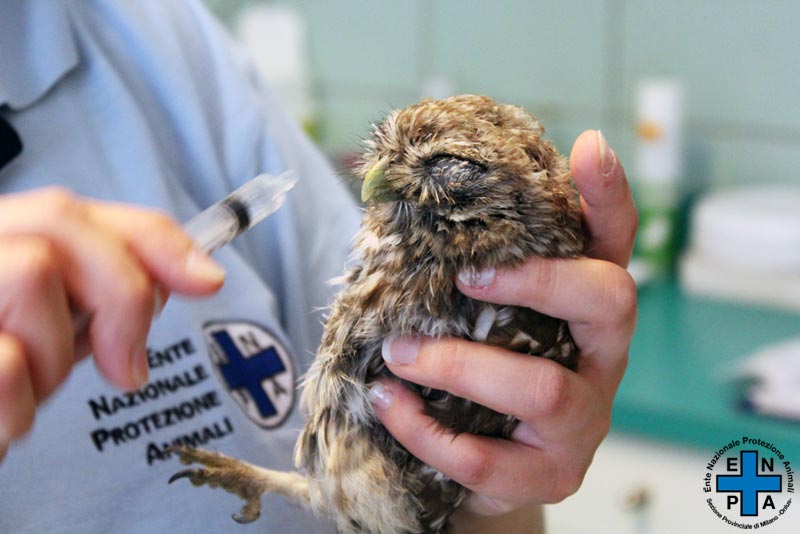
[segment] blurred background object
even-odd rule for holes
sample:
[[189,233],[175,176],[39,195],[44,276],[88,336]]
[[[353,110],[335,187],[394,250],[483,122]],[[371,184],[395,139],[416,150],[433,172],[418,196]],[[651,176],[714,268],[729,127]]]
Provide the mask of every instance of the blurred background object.
[[249,52],[259,73],[277,93],[279,97],[288,110],[301,124],[311,137],[318,140],[319,136],[316,117],[316,105],[312,90],[309,67],[308,40],[305,20],[301,13],[293,6],[252,3],[241,10],[236,19],[234,34]]
[[681,201],[680,193],[684,171],[684,100],[682,83],[675,79],[644,79],[637,83],[635,131],[637,139],[634,164],[630,174],[637,200],[640,221],[631,268],[635,278],[640,285],[655,278],[661,278],[668,275],[676,254],[676,227],[678,206]]
[[786,307],[800,312],[800,183],[794,186],[784,185],[754,185],[722,188],[707,194],[694,206],[691,216],[688,247],[680,263],[680,278],[683,286],[688,292],[762,305]]
[[800,364],[800,336],[761,348],[741,361],[734,374],[734,378],[742,378],[750,382],[744,390],[743,400],[745,407],[763,415],[800,421]]
[[[284,98],[301,122],[314,124],[314,137],[345,177],[373,121],[422,97],[474,92],[526,107],[541,119],[558,150],[568,154],[575,138],[585,129],[601,129],[625,165],[642,215],[637,254],[640,275],[639,325],[631,347],[630,364],[615,403],[611,436],[602,446],[579,494],[548,510],[549,532],[557,534],[598,533],[645,534],[683,532],[724,533],[732,530],[709,511],[700,485],[709,459],[722,445],[748,434],[778,444],[796,468],[800,463],[800,424],[794,411],[774,408],[800,405],[800,362],[799,221],[796,212],[800,182],[800,41],[797,37],[800,3],[790,0],[674,0],[582,0],[578,1],[506,0],[466,2],[462,0],[204,0],[252,51],[263,73],[280,90],[281,76],[300,81]],[[800,531],[800,502],[769,529],[773,534]],[[735,380],[737,370],[750,381]],[[272,26],[282,19],[284,30]]]

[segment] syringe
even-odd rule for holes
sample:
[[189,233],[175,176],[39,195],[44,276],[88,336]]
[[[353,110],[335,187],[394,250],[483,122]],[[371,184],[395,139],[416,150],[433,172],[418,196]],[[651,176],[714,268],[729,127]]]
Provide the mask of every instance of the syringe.
[[293,171],[287,171],[277,176],[262,173],[236,190],[227,197],[208,208],[192,218],[183,225],[184,230],[191,237],[198,248],[209,254],[219,249],[278,209],[284,202],[286,193],[297,183]]
[[[260,174],[221,200],[190,219],[183,225],[183,229],[192,239],[196,247],[206,253],[210,254],[227,244],[277,210],[285,201],[286,193],[294,187],[297,181],[292,171],[287,171],[279,175]],[[73,331],[77,335],[83,332],[88,326],[90,315],[84,312],[75,312],[72,317]],[[157,300],[159,292],[155,291]],[[156,308],[162,307],[160,302]]]

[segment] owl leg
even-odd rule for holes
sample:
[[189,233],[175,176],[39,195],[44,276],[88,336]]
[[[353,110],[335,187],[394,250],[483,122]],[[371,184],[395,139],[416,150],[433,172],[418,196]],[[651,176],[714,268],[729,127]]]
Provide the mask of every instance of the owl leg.
[[239,514],[232,514],[233,519],[240,523],[248,523],[256,520],[260,515],[261,495],[265,493],[278,493],[300,504],[308,505],[308,480],[298,473],[269,470],[214,452],[205,451],[188,447],[176,446],[169,449],[177,454],[184,465],[195,463],[205,466],[185,469],[176,473],[169,479],[169,484],[181,478],[188,478],[195,487],[206,484],[213,488],[218,486],[242,498],[245,502]]

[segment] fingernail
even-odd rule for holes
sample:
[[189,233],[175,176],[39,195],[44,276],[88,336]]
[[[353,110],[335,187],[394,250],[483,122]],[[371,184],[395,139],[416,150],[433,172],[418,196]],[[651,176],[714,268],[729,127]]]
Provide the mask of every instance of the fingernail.
[[166,290],[162,287],[160,285],[156,285],[154,292],[153,317],[158,318],[162,312],[167,300],[168,296]]
[[186,260],[186,270],[190,276],[204,279],[210,282],[218,283],[224,280],[225,276],[225,272],[223,268],[206,254],[201,251],[193,248],[188,254]]
[[147,351],[146,347],[142,347],[135,349],[132,355],[132,375],[134,383],[134,387],[138,389],[146,384],[148,377],[148,370]]
[[384,339],[382,346],[382,355],[385,361],[390,363],[407,365],[415,362],[417,358],[417,354],[420,348],[421,340],[418,336],[390,336]]
[[544,442],[534,428],[523,422],[519,422],[512,432],[510,437],[514,441],[516,441],[532,447],[541,448],[544,446]]
[[599,155],[601,172],[605,175],[609,175],[616,165],[617,157],[615,153],[608,143],[601,130],[597,130],[597,135],[598,151]]
[[494,268],[488,268],[479,271],[474,269],[468,269],[459,273],[458,277],[461,282],[469,287],[477,289],[486,287],[491,284],[495,277],[496,272]]
[[368,397],[374,405],[382,409],[388,408],[392,403],[394,399],[392,393],[386,386],[379,382],[377,382],[371,386],[368,391]]
[[473,513],[484,516],[495,516],[511,512],[516,507],[511,503],[506,503],[491,497],[474,493],[470,493],[463,505]]

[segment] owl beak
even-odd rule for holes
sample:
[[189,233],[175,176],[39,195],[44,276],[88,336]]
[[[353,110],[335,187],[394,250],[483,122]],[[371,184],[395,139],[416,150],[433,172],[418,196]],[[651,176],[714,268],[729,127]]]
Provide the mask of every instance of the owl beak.
[[383,157],[368,170],[363,181],[361,191],[361,200],[365,203],[371,199],[380,200],[387,191],[385,176],[385,172],[389,162],[388,158]]

